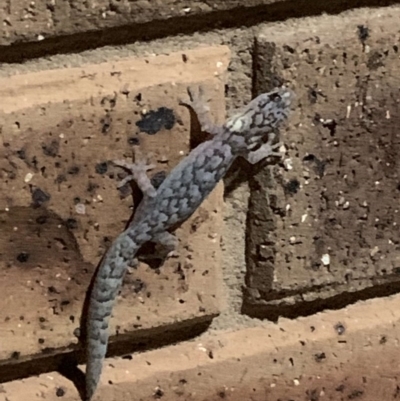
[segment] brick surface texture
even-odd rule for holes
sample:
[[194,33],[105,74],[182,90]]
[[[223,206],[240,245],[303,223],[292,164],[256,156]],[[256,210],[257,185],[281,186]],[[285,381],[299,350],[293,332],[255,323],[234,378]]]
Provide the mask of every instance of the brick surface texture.
[[370,15],[354,13],[351,17],[323,17],[301,21],[293,26],[295,34],[289,33],[284,25],[264,29],[257,38],[257,72],[258,92],[281,82],[290,82],[295,89],[297,100],[297,108],[291,119],[289,128],[282,136],[287,148],[282,164],[262,171],[254,176],[248,236],[248,290],[250,303],[262,305],[269,300],[271,308],[335,297],[338,293],[360,291],[370,287],[388,283],[392,285],[399,280],[400,254],[398,249],[400,216],[398,208],[399,188],[398,153],[400,149],[400,139],[398,135],[400,92],[398,82],[399,58],[397,13],[379,19],[377,10],[375,19],[370,19]]
[[[159,20],[167,21],[173,18],[177,19],[181,17],[199,17],[212,12],[229,10],[244,6],[243,2],[236,0],[231,0],[220,2],[169,0],[156,2],[148,0],[133,1],[125,0],[103,0],[89,1],[69,0],[65,1],[47,0],[13,0],[0,3],[0,15],[2,21],[0,39],[0,45],[8,45],[28,41],[40,42],[46,39],[64,35],[71,35],[94,30],[98,31],[108,28],[122,27],[128,24],[135,24],[154,23]],[[248,7],[278,3],[285,0],[247,0],[245,6]]]
[[0,1],[0,401],[47,400],[80,401],[86,359],[78,338],[90,281],[98,264],[115,237],[125,228],[142,196],[134,184],[117,189],[117,183],[127,175],[111,161],[143,155],[156,166],[151,173],[155,185],[205,137],[193,113],[179,104],[190,85],[202,85],[214,120],[222,125],[232,106],[284,83],[297,96],[289,122],[281,131],[283,159],[250,167],[244,160],[236,162],[228,176],[176,232],[180,240],[179,255],[163,263],[147,258],[156,251],[151,243],[142,250],[138,270],[128,272],[111,321],[111,343],[95,401],[250,400],[254,401],[395,400],[400,397],[398,354],[400,314],[399,192],[400,16],[400,5],[362,9],[361,5],[377,5],[378,1],[298,2],[298,8],[283,0],[254,0],[246,2],[93,0],[87,1]]

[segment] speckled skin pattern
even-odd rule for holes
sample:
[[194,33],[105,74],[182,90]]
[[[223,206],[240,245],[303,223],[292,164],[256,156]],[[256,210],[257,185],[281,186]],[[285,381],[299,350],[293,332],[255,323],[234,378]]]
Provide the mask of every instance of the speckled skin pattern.
[[260,95],[249,103],[242,111],[229,119],[221,127],[211,123],[207,102],[202,100],[203,92],[201,88],[196,90],[188,89],[190,100],[180,102],[196,111],[202,130],[211,134],[212,138],[198,146],[174,168],[157,189],[152,186],[145,172],[153,166],[147,166],[143,163],[129,164],[121,160],[115,163],[131,171],[131,175],[122,182],[134,179],[143,192],[144,198],[135,213],[134,219],[128,228],[117,237],[106,254],[94,278],[94,284],[90,297],[87,320],[87,336],[86,401],[90,400],[97,387],[107,349],[109,320],[127,268],[135,263],[135,256],[140,247],[148,241],[163,244],[172,253],[178,241],[169,231],[192,215],[225,174],[237,156],[241,156],[253,164],[269,156],[280,156],[275,150],[280,144],[272,145],[275,135],[274,131],[288,117],[292,96],[291,92],[284,88]]

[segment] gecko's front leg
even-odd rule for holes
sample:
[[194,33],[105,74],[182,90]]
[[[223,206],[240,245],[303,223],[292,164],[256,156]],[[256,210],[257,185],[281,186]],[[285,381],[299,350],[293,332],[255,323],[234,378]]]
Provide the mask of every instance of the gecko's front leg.
[[264,159],[273,156],[278,157],[282,157],[282,154],[276,150],[280,148],[283,144],[280,142],[272,144],[275,138],[275,134],[271,133],[269,136],[268,141],[260,146],[256,151],[250,151],[242,156],[251,164],[255,164]]

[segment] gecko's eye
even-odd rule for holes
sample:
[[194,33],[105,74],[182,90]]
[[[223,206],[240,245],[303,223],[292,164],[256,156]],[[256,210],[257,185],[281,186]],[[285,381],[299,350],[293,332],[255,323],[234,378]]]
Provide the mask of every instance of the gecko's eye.
[[281,96],[277,93],[275,92],[271,94],[269,95],[271,96],[269,96],[272,101],[276,101],[279,100],[277,101],[281,100]]

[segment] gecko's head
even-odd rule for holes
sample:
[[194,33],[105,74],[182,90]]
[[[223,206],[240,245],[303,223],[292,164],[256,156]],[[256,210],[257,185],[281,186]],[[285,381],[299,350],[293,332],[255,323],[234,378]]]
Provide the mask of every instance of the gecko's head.
[[244,144],[249,150],[258,146],[263,142],[268,139],[269,134],[275,131],[281,123],[285,121],[289,114],[293,98],[293,93],[285,87],[282,87],[267,93],[262,94],[254,99],[239,113],[229,119],[225,125],[231,132],[242,137]]

